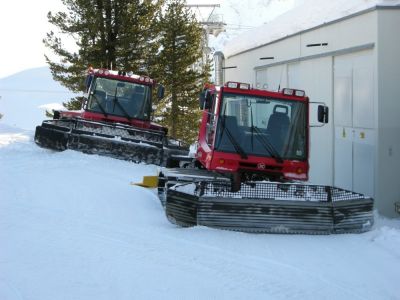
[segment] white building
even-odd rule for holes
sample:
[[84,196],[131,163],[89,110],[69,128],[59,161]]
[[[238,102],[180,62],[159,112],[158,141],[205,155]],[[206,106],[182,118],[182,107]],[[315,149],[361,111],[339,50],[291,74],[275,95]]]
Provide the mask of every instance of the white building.
[[[379,212],[387,216],[396,217],[395,203],[400,201],[400,1],[346,0],[325,1],[309,0],[316,5],[303,5],[272,22],[240,36],[228,44],[224,51],[224,80],[247,82],[259,87],[266,87],[271,90],[287,87],[305,90],[311,101],[323,101],[330,107],[330,122],[325,127],[311,127],[310,168],[310,183],[333,185],[369,195],[375,198],[375,205]],[[316,124],[315,112],[312,108],[310,118],[312,124]]]

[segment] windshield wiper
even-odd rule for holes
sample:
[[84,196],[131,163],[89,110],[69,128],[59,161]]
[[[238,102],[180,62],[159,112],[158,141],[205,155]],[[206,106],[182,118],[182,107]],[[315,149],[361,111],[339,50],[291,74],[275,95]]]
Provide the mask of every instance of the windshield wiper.
[[245,159],[249,158],[243,149],[236,140],[231,133],[228,128],[225,127],[223,130],[225,130],[228,137],[234,147],[236,151],[240,156],[241,158]]
[[247,159],[248,157],[244,150],[236,140],[230,131],[225,125],[225,114],[223,117],[221,126],[222,126],[220,137],[220,141],[218,147],[220,144],[222,139],[222,135],[225,130],[227,136],[231,143],[234,147],[235,151],[239,154],[242,159]]
[[278,163],[283,163],[283,160],[279,153],[273,145],[265,136],[260,130],[260,129],[253,125],[252,126],[252,131],[254,130],[256,133],[256,135],[255,135],[260,141],[264,148],[270,153],[271,157],[275,159]]
[[118,89],[120,83],[118,83],[115,89],[114,100],[113,99],[114,104],[113,111],[115,110],[115,104],[117,104],[119,108],[120,108],[123,113],[126,119],[127,118],[130,122],[132,119],[132,117],[128,114],[124,108],[120,103],[117,97],[117,93]]
[[254,127],[253,120],[253,115],[251,103],[250,104],[251,124],[251,140],[252,148],[254,148],[253,141],[254,131],[257,133],[256,136],[260,141],[264,148],[268,151],[272,158],[273,158],[279,163],[283,163],[283,160],[279,153],[273,145],[255,125]]
[[98,105],[98,106],[105,117],[108,117],[108,115],[105,108],[103,107],[101,103],[97,98],[94,93],[93,95],[92,93],[92,96],[95,101]]
[[[121,110],[126,118],[130,121],[132,120],[132,118],[126,111],[123,106],[122,106],[116,96],[114,99],[114,103],[118,105],[118,106]],[[115,105],[114,106],[115,108]]]

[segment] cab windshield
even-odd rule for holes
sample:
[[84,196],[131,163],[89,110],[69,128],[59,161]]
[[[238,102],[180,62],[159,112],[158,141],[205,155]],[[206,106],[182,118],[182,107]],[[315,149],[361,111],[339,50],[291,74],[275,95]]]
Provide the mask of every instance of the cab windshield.
[[130,82],[123,82],[116,80],[98,77],[94,79],[89,95],[88,109],[95,112],[99,112],[105,115],[112,115],[124,117],[128,119],[134,118],[146,120],[150,119],[151,103],[151,92],[150,87],[143,85]]
[[306,138],[306,107],[305,103],[298,101],[292,101],[270,98],[228,93],[224,93],[220,113],[220,120],[216,134],[215,149],[221,151],[238,153],[242,157],[248,155],[266,156],[274,158],[281,163],[283,159],[306,160],[307,153],[306,148],[307,143]]

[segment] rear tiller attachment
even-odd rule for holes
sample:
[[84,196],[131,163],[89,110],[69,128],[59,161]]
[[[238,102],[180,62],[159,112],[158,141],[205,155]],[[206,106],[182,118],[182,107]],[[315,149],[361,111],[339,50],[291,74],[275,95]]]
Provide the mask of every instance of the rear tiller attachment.
[[185,227],[199,225],[228,230],[259,233],[283,233],[324,234],[347,233],[360,233],[370,230],[373,224],[373,199],[359,194],[338,188],[327,186],[267,182],[254,182],[243,184],[239,192],[231,192],[231,185],[225,181],[200,181],[190,183],[186,182],[159,188],[160,199],[165,202],[166,217],[173,223]]

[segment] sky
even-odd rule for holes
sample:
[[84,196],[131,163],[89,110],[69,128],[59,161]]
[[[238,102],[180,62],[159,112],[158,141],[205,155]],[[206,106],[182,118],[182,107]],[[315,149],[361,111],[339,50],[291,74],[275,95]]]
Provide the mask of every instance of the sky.
[[[46,65],[44,54],[46,50],[42,42],[47,32],[54,29],[47,21],[47,13],[50,11],[58,11],[64,9],[61,0],[42,0],[38,1],[26,0],[14,0],[12,1],[0,1],[0,31],[1,35],[0,58],[0,79],[27,69],[44,66]],[[189,0],[188,3],[195,4],[221,3],[221,0]]]
[[0,27],[2,44],[0,48],[0,79],[26,69],[43,66],[45,65],[44,53],[45,49],[42,40],[50,28],[50,24],[48,24],[46,14],[51,10],[58,10],[63,7],[60,0],[43,0],[39,1],[23,0],[16,0],[12,1],[0,1]]

